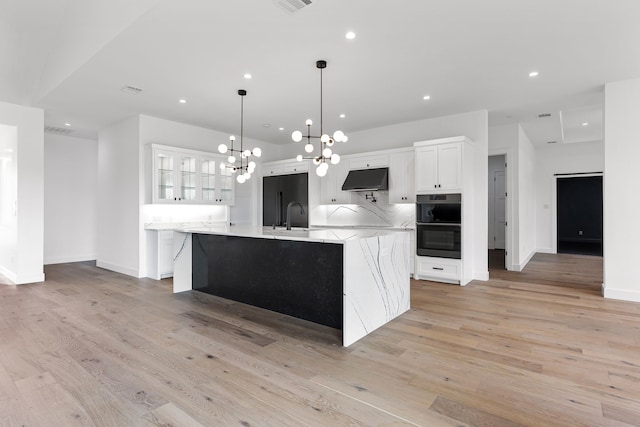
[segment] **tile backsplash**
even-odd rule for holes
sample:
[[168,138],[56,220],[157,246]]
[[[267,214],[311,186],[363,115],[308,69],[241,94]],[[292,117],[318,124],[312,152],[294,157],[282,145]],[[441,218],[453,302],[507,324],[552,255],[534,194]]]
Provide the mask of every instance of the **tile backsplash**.
[[163,223],[178,223],[201,222],[229,222],[229,209],[227,206],[211,205],[184,205],[152,204],[143,205],[142,212],[142,219],[144,224]]

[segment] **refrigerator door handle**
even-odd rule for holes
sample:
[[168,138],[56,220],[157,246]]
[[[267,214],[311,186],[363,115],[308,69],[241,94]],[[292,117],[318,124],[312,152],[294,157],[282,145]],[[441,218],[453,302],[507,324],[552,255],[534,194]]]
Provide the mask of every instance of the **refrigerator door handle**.
[[282,208],[283,192],[279,191],[276,196],[276,225],[280,226],[284,225],[282,223]]

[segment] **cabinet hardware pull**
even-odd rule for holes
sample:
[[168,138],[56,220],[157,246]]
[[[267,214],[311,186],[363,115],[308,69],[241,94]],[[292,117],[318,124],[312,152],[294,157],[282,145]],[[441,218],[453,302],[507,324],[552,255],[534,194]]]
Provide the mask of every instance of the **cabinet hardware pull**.
[[437,270],[442,271],[445,269],[441,267],[433,267],[432,266],[433,270]]

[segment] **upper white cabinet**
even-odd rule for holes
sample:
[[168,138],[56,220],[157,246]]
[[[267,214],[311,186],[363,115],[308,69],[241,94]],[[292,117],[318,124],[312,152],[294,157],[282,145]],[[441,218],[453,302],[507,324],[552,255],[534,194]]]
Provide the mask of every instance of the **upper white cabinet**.
[[309,161],[307,160],[300,161],[294,160],[286,160],[284,161],[278,161],[274,162],[264,163],[262,167],[262,175],[267,176],[287,174],[291,174],[308,172],[309,168]]
[[350,170],[356,170],[369,169],[380,168],[389,166],[389,157],[386,155],[366,155],[360,156],[355,157],[351,157],[348,161]]
[[413,150],[394,153],[389,154],[389,203],[415,203],[415,154]]
[[461,192],[463,188],[463,152],[465,144],[472,142],[464,137],[455,137],[437,140],[420,142],[414,143],[415,149],[415,189],[417,194],[432,193]]
[[152,203],[214,204],[232,205],[234,201],[234,184],[233,175],[230,168],[221,169],[220,164],[225,161],[225,157],[214,154],[152,144],[151,148],[152,156]]
[[339,164],[330,166],[325,176],[321,178],[321,196],[320,204],[347,204],[351,203],[351,193],[347,191],[342,191],[342,186],[345,180],[349,170],[346,162],[340,162]]

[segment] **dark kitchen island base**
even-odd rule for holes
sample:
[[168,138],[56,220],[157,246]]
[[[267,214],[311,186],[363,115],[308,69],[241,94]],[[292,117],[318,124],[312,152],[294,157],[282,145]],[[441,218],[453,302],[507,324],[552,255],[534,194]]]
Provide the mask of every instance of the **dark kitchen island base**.
[[192,285],[194,290],[263,308],[341,330],[343,326],[343,244],[256,238],[194,233],[192,237]]

